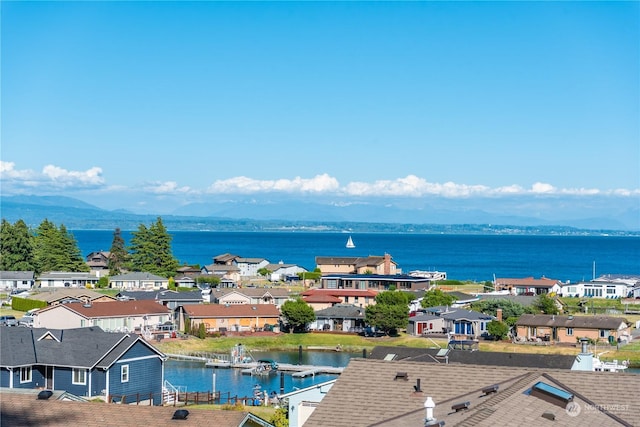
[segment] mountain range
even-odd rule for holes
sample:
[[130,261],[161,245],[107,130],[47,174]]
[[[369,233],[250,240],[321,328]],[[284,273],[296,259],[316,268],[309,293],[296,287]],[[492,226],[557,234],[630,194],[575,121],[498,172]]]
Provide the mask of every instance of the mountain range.
[[45,218],[57,224],[63,224],[69,229],[111,229],[136,230],[141,223],[148,224],[160,216],[169,230],[205,230],[246,231],[302,229],[307,230],[348,230],[366,232],[439,232],[516,233],[623,234],[640,235],[640,208],[611,209],[609,215],[588,216],[584,215],[570,219],[557,219],[515,214],[503,214],[480,209],[473,209],[458,201],[449,201],[434,207],[425,206],[410,200],[387,200],[383,206],[365,202],[355,203],[332,203],[318,199],[259,199],[252,197],[221,200],[205,203],[194,203],[177,207],[169,214],[144,214],[131,212],[125,209],[107,210],[71,197],[22,195],[18,196],[0,196],[1,217],[12,223],[22,218],[30,227],[36,227]]

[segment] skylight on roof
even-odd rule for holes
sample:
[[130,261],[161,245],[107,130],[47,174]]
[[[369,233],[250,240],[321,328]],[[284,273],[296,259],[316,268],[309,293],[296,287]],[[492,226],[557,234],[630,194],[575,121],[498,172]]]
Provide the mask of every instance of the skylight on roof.
[[530,392],[530,395],[541,399],[558,406],[565,407],[567,403],[572,402],[574,397],[573,394],[567,391],[540,381],[533,385]]

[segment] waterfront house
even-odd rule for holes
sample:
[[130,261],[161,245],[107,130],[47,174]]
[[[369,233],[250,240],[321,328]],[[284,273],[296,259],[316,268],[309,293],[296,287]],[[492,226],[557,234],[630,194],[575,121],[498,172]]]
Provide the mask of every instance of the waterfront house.
[[35,284],[35,276],[33,271],[0,271],[0,289],[12,291],[24,291],[32,289]]
[[109,277],[109,287],[124,290],[158,290],[162,288],[167,289],[169,283],[168,279],[157,275],[146,272],[131,272]]
[[438,315],[429,313],[417,312],[419,313],[409,317],[409,322],[407,328],[407,334],[415,336],[419,336],[431,334],[446,334],[447,332],[446,326],[444,318]]
[[62,304],[70,302],[81,302],[85,303],[102,302],[112,302],[117,300],[114,297],[97,292],[90,289],[82,288],[64,288],[60,289],[45,289],[28,297],[29,299],[36,300],[45,301],[48,306],[53,306],[58,304]]
[[280,263],[276,264],[269,264],[264,267],[270,272],[269,276],[269,280],[272,282],[288,281],[293,280],[298,280],[298,274],[308,272],[304,267],[301,267],[296,264],[286,264],[281,261]]
[[67,288],[71,287],[76,288],[86,288],[84,287],[94,288],[100,279],[96,272],[72,272],[52,271],[50,272],[44,272],[37,277],[36,286],[42,288]]
[[108,404],[71,400],[68,394],[54,390],[48,399],[39,398],[39,390],[0,389],[0,415],[3,425],[12,426],[38,426],[57,427],[80,426],[118,427],[129,426],[180,427],[201,427],[205,426],[228,427],[274,427],[271,423],[247,411],[229,410],[202,410],[189,407],[134,405]]
[[75,302],[51,306],[37,311],[34,317],[34,327],[43,327],[57,329],[69,329],[92,326],[97,326],[108,332],[143,332],[171,320],[171,310],[153,300],[133,301],[95,302],[91,303]]
[[531,276],[526,278],[496,278],[494,283],[495,291],[500,291],[505,290],[514,295],[536,295],[552,293],[558,293],[560,290],[563,283],[559,280],[543,277],[539,279],[535,279]]
[[570,315],[566,316],[537,314],[522,314],[516,323],[518,340],[535,341],[545,341],[575,344],[580,338],[587,338],[594,341],[601,341],[615,343],[620,339],[626,341],[630,340],[631,328],[629,322],[624,318],[605,316],[576,316]]
[[454,308],[450,306],[437,306],[422,309],[414,316],[410,316],[407,332],[412,335],[418,336],[431,333],[445,333],[450,335],[453,340],[475,340],[487,335],[487,324],[495,319],[493,316],[471,310],[459,308]]
[[360,332],[365,326],[364,320],[365,314],[363,307],[350,304],[336,304],[332,306],[315,312],[316,320],[309,325],[310,330],[327,331],[354,332]]
[[109,268],[109,261],[112,254],[108,251],[94,251],[89,254],[85,259],[87,264],[90,268],[91,271],[104,273],[101,275],[108,274]]
[[177,311],[178,307],[188,304],[200,304],[204,302],[202,293],[200,290],[180,292],[169,290],[160,290],[158,291],[121,291],[116,296],[119,300],[128,301],[132,300],[137,301],[153,301],[170,309],[171,313],[171,321],[177,324]]
[[180,329],[185,329],[185,324],[189,323],[192,330],[198,328],[200,324],[204,324],[207,332],[245,332],[259,330],[263,329],[267,325],[279,325],[280,313],[277,307],[272,304],[238,304],[234,305],[228,304],[203,304],[199,305],[184,305],[179,308],[179,325]]
[[582,372],[545,368],[528,368],[437,363],[352,358],[333,386],[318,404],[305,423],[305,427],[364,427],[372,426],[385,427],[439,425],[454,426],[523,426],[554,425],[571,427],[594,426],[635,426],[640,418],[640,401],[635,398],[640,387],[640,375],[614,375],[602,372]]
[[429,279],[413,276],[399,274],[395,275],[363,274],[331,274],[321,276],[321,288],[328,289],[371,289],[379,291],[389,290],[393,288],[404,291],[423,290],[429,289],[430,283]]
[[335,379],[325,382],[301,389],[295,390],[291,392],[279,395],[278,397],[280,401],[286,402],[288,410],[288,427],[302,427],[311,414],[336,381]]
[[222,289],[220,288],[212,289],[210,295],[210,302],[223,305],[254,304],[272,304],[279,308],[290,298],[290,292],[283,288],[261,288],[232,288]]
[[341,257],[321,256],[315,257],[316,266],[323,275],[334,274],[365,274],[388,275],[395,275],[400,273],[396,262],[392,258],[390,254],[386,254],[383,256],[352,257]]
[[582,282],[563,284],[559,292],[562,297],[595,298],[614,299],[621,298],[625,298],[631,293],[633,288],[626,283],[622,282],[600,281],[592,281],[588,282]]
[[90,399],[98,397],[109,401],[113,398],[123,403],[132,403],[137,399],[150,400],[156,405],[162,404],[162,396],[164,355],[135,334],[115,333],[107,333],[96,327],[61,330],[38,328],[4,328],[0,336],[0,386],[12,389],[38,389],[61,390]]
[[309,289],[301,294],[304,301],[312,307],[315,311],[327,308],[337,304],[352,304],[366,308],[368,305],[375,304],[375,298],[378,292],[374,290],[364,289],[366,290],[354,289]]

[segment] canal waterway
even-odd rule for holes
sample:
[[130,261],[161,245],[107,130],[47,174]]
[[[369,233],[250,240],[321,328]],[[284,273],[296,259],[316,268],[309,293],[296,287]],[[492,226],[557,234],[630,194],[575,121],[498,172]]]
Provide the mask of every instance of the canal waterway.
[[[337,378],[337,375],[327,374],[319,374],[302,378],[292,377],[291,372],[284,373],[284,390],[281,390],[281,378],[280,374],[269,376],[254,376],[243,374],[241,369],[229,368],[214,368],[208,367],[202,362],[167,360],[165,367],[165,379],[176,387],[181,387],[182,391],[193,392],[200,392],[213,391],[220,392],[224,397],[228,392],[230,396],[248,397],[253,396],[255,386],[259,385],[262,391],[281,393],[285,393],[319,384]],[[324,366],[345,367],[352,357],[362,357],[362,353],[357,353],[322,351],[304,351],[301,355],[297,352],[253,352],[254,359],[271,359],[279,363]]]

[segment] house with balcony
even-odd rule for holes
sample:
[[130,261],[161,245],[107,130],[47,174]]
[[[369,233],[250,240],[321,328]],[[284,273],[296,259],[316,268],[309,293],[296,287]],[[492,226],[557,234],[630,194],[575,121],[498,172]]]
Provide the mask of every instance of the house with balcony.
[[238,304],[234,305],[226,304],[203,304],[201,305],[184,305],[179,308],[179,328],[184,330],[185,324],[189,323],[192,330],[198,328],[200,324],[204,324],[205,328],[208,333],[218,332],[220,333],[233,332],[248,332],[257,330],[261,330],[267,325],[279,325],[280,313],[277,307],[272,304]]
[[402,273],[397,266],[397,264],[392,258],[390,254],[384,254],[384,256],[348,257],[319,256],[315,259],[317,267],[323,275],[336,274],[363,274],[386,275],[394,275]]
[[321,276],[320,282],[321,288],[326,289],[357,289],[364,290],[368,289],[380,291],[388,290],[392,288],[405,291],[429,290],[430,285],[430,280],[426,278],[400,274],[394,275],[364,274],[330,274]]
[[327,308],[315,311],[316,320],[309,325],[309,329],[320,331],[358,332],[361,332],[366,325],[364,321],[365,315],[365,311],[362,307],[351,304],[336,304]]
[[[164,355],[135,334],[117,333],[108,333],[96,327],[74,328],[64,330],[45,328],[15,328],[4,328],[0,336],[0,387],[15,389],[63,390],[74,395],[88,399],[99,398],[108,401],[116,400],[122,403],[135,403],[140,396],[159,406],[162,402]],[[6,420],[3,412],[3,425]]]
[[559,280],[544,277],[537,279],[530,277],[526,278],[496,278],[494,285],[496,291],[507,291],[513,295],[522,295],[533,296],[552,293],[558,293],[561,289],[563,283]]
[[375,304],[375,298],[379,291],[368,289],[309,289],[301,294],[303,300],[308,304],[316,311],[328,308],[338,304],[351,304],[365,308],[369,305]]
[[34,327],[38,328],[65,329],[71,329],[92,326],[97,326],[108,332],[135,332],[142,333],[154,329],[158,325],[172,320],[171,309],[153,300],[146,300],[140,301],[132,300],[128,301],[100,302],[90,303],[74,302],[47,307],[36,312],[34,316]]

